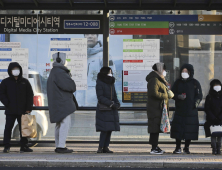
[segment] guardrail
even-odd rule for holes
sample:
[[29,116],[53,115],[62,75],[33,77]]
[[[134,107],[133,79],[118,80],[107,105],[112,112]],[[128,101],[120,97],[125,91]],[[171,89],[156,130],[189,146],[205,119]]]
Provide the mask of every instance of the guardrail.
[[[135,121],[121,122],[120,120],[120,125],[131,126],[146,126],[148,125],[148,121]],[[147,108],[145,107],[120,107],[119,111],[146,111]],[[81,111],[95,111],[96,109],[96,107],[79,107],[78,110]],[[33,110],[48,110],[48,106],[44,106],[42,107],[33,107]],[[198,111],[204,111],[204,108],[199,106]],[[170,107],[169,110],[171,111],[175,111],[175,107]],[[4,106],[0,106],[0,110],[5,110],[5,107]],[[205,124],[203,123],[199,123],[199,126],[203,126]]]

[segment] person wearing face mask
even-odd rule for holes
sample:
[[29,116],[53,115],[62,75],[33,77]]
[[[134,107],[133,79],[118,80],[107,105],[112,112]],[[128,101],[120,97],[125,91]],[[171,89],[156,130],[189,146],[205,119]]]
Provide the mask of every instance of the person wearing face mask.
[[53,62],[53,67],[48,78],[47,85],[48,106],[49,108],[50,122],[52,123],[56,123],[55,128],[55,143],[56,147],[55,152],[58,153],[71,153],[74,151],[73,150],[66,148],[66,140],[71,123],[71,114],[75,112],[76,108],[76,106],[73,99],[73,94],[76,90],[76,85],[74,81],[71,77],[72,77],[68,68],[66,66],[65,68],[66,62],[66,54],[64,53],[56,53],[52,55],[52,56],[54,63]]
[[174,92],[175,107],[175,111],[171,127],[171,138],[177,139],[176,140],[176,147],[173,153],[176,154],[180,154],[181,152],[181,140],[185,140],[185,146],[183,150],[184,153],[189,154],[190,154],[189,147],[191,140],[198,140],[199,124],[198,115],[198,111],[197,109],[202,99],[202,91],[201,86],[198,80],[194,79],[194,69],[192,65],[190,64],[185,64],[181,67],[180,74],[181,74],[179,79],[177,79],[172,88],[173,94]]
[[221,83],[218,79],[215,79],[210,82],[210,88],[209,93],[206,97],[204,109],[205,109],[206,117],[206,122],[204,125],[205,133],[206,137],[211,137],[212,154],[216,155],[216,154],[220,155],[221,153],[220,148],[221,150],[221,137],[212,137],[211,134],[210,130],[210,126],[215,125],[222,125],[222,93],[221,88],[222,84]]
[[167,106],[168,112],[169,110],[169,97],[167,92],[168,90],[166,86],[168,85],[167,81],[165,80],[166,72],[166,67],[164,63],[157,63],[152,66],[153,71],[147,75],[146,80],[148,82],[147,86],[148,90],[147,94],[148,96],[147,106],[148,126],[148,133],[150,133],[150,137],[149,142],[152,146],[152,148],[150,154],[162,154],[165,152],[159,148],[158,145],[159,133],[161,133],[160,128],[161,121],[164,103],[164,100]]
[[[116,92],[114,82],[115,84],[115,79],[112,74],[112,69],[109,67],[102,67],[99,72],[97,76],[96,91],[98,102],[96,110],[96,131],[101,133],[100,134],[99,146],[97,152],[98,153],[114,153],[108,149],[109,145],[112,131],[120,131],[119,119],[118,110],[120,108],[120,104],[118,100]],[[105,110],[100,108],[99,104],[105,105],[108,109]]]
[[28,80],[24,78],[23,77],[23,71],[21,66],[17,62],[13,62],[9,64],[8,69],[8,73],[9,77],[3,80],[2,81],[0,85],[0,100],[6,108],[5,110],[6,120],[5,128],[4,133],[4,141],[3,139],[4,148],[3,152],[5,153],[9,153],[10,151],[10,147],[11,135],[14,124],[16,120],[17,120],[19,127],[20,135],[21,141],[20,139],[21,145],[20,152],[30,152],[34,151],[27,146],[28,142],[28,138],[22,137],[21,130],[21,117],[23,114],[27,114],[31,112],[33,107],[33,96],[34,96],[32,88]]

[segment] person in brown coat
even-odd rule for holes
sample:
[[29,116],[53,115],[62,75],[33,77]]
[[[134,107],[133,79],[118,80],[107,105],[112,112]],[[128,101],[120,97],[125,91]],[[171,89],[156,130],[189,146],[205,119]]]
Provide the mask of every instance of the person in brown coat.
[[160,128],[162,114],[164,102],[164,99],[169,110],[168,94],[167,91],[168,90],[166,86],[168,85],[168,84],[164,77],[166,76],[166,70],[165,72],[166,67],[164,63],[155,63],[152,68],[155,71],[153,71],[147,75],[146,80],[148,82],[147,86],[148,90],[147,94],[148,96],[147,106],[148,126],[148,133],[150,133],[150,138],[149,142],[152,146],[152,148],[150,154],[162,154],[165,152],[159,148],[158,145],[159,133],[161,133]]

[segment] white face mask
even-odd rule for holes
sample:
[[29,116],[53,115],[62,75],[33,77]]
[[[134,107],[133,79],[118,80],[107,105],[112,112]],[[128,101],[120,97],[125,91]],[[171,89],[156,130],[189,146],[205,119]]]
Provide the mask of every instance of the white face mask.
[[186,79],[189,78],[189,74],[187,73],[181,73],[182,78]]
[[20,70],[12,70],[12,75],[15,76],[19,76],[20,72]]
[[165,78],[167,73],[167,72],[164,70],[162,74]]
[[106,74],[111,77],[114,75],[110,74]]
[[217,85],[219,86],[214,86],[213,89],[218,92],[221,91],[221,86]]

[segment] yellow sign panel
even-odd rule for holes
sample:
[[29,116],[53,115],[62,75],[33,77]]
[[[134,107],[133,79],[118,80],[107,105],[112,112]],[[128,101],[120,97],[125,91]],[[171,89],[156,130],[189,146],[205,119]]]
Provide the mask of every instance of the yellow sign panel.
[[124,100],[131,100],[131,93],[124,93]]

